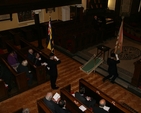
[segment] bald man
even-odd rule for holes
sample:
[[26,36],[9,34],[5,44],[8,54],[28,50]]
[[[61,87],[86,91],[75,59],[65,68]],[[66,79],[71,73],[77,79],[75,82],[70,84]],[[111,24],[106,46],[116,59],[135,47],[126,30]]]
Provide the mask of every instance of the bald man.
[[53,95],[52,92],[48,92],[44,98],[43,100],[47,107],[54,113],[64,113],[63,109],[62,109],[53,101],[52,100]]
[[104,108],[106,105],[106,101],[103,99],[102,98],[99,102],[99,107],[94,107],[93,110],[94,113],[108,113],[108,111],[104,110]]
[[28,55],[27,56],[30,61],[34,62],[35,57],[33,53],[34,53],[33,49],[29,49],[28,51]]

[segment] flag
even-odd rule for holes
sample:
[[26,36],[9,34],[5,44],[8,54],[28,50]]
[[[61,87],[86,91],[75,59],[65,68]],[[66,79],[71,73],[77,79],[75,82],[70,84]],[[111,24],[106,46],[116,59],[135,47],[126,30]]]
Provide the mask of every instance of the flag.
[[118,53],[122,52],[122,48],[123,40],[123,17],[122,20],[118,34],[116,43],[115,48],[115,49],[114,53],[118,54]]
[[47,47],[50,51],[51,50],[52,53],[54,53],[54,41],[52,35],[51,21],[51,17],[48,24],[48,43]]

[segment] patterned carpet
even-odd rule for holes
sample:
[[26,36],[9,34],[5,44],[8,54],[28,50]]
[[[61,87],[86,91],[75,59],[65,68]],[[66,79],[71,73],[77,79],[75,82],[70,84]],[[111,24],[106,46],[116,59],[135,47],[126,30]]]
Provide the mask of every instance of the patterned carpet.
[[[138,58],[141,56],[141,50],[135,47],[129,46],[123,46],[122,51],[123,52],[119,53],[119,58],[122,60],[130,60]],[[111,52],[112,52],[115,50],[113,49]]]

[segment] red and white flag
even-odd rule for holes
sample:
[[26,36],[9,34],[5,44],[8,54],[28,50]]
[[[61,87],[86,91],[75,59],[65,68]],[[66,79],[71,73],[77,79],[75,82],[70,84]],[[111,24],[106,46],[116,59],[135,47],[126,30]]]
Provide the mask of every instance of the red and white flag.
[[117,38],[116,45],[115,44],[115,49],[114,53],[117,54],[121,52],[122,52],[123,38],[123,17],[122,20],[121,24]]

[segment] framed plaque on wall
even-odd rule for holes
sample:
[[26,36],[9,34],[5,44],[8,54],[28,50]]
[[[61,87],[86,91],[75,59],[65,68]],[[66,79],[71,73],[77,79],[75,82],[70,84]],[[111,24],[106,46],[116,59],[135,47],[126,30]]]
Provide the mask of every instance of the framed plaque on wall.
[[31,10],[27,11],[25,11],[17,13],[18,17],[18,21],[20,22],[29,21],[33,21],[34,20],[33,11]]

